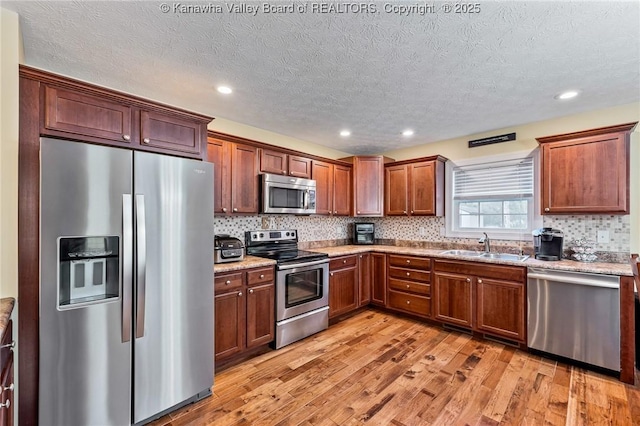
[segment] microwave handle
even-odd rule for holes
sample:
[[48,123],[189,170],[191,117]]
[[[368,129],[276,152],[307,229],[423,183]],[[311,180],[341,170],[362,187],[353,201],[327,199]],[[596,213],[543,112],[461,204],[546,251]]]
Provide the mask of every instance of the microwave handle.
[[309,190],[305,190],[303,194],[303,206],[302,206],[304,210],[308,210],[309,206],[309,198],[310,198],[309,194]]

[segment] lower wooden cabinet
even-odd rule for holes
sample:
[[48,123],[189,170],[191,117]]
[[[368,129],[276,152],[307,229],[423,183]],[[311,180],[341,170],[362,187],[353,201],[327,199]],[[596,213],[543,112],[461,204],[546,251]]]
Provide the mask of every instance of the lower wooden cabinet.
[[431,288],[431,259],[424,257],[420,257],[401,255],[393,255],[389,254],[387,259],[388,263],[388,275],[387,279],[388,291],[388,298],[387,307],[391,309],[398,310],[419,316],[427,318],[431,317],[432,311]]
[[274,267],[249,269],[245,271],[221,273],[215,275],[215,295],[214,300],[215,308],[215,361],[225,360],[246,350],[254,347],[270,343],[275,337],[275,300]]
[[329,319],[354,310],[359,307],[359,271],[357,265],[357,255],[351,255],[331,259],[329,265]]
[[382,307],[386,307],[387,303],[387,270],[386,263],[387,255],[379,253],[371,253],[371,260],[371,304]]
[[459,261],[434,260],[434,318],[443,322],[472,329],[479,332],[506,338],[523,343],[526,342],[525,280],[526,276],[524,267],[517,267]]
[[12,345],[13,341],[12,332],[12,322],[10,319],[0,341],[0,421],[0,426],[14,425],[14,420],[13,416],[14,410],[14,357]]
[[369,253],[358,254],[358,270],[359,274],[358,278],[359,284],[359,306],[365,306],[369,304],[371,300],[371,281],[372,273],[371,254]]

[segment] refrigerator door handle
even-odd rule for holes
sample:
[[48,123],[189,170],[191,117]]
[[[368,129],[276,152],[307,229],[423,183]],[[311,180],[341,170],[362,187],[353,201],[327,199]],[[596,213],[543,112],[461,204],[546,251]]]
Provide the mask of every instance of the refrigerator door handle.
[[144,195],[140,194],[135,194],[136,210],[136,259],[137,263],[136,302],[136,338],[140,338],[144,336],[145,309],[146,277],[146,237],[145,214],[145,206]]
[[131,194],[122,194],[122,219],[123,223],[122,236],[122,262],[123,266],[122,273],[122,342],[128,342],[131,338],[132,294],[133,272],[133,229],[132,206],[132,199]]

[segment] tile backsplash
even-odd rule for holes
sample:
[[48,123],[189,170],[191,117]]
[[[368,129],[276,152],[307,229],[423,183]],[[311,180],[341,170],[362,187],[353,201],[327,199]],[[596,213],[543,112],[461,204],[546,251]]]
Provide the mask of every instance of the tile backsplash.
[[[441,230],[445,225],[444,218],[434,217],[400,217],[366,218],[279,215],[259,215],[261,216],[214,217],[214,233],[219,234],[228,234],[244,241],[244,232],[248,230],[265,229],[297,229],[300,242],[343,240],[351,238],[351,224],[355,222],[373,222],[376,227],[376,239],[434,242],[473,245],[478,243],[476,239],[448,238],[441,235]],[[609,230],[610,243],[597,243],[596,250],[600,252],[615,252],[630,253],[630,215],[558,215],[543,217],[543,226],[561,229],[565,235],[565,248],[569,247],[573,239],[583,239],[596,240],[598,230]],[[493,240],[492,245],[496,247],[507,246],[528,249],[532,248],[532,238],[522,241]]]

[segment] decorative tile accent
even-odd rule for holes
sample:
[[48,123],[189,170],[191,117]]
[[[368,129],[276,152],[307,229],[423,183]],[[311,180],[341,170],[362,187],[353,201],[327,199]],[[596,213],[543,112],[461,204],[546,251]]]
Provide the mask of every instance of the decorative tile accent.
[[[352,222],[371,222],[375,224],[375,237],[378,244],[440,249],[463,249],[482,250],[476,239],[448,238],[440,235],[440,230],[446,225],[443,217],[399,217],[365,218],[316,216],[272,215],[255,216],[214,217],[214,233],[219,234],[228,234],[244,241],[244,232],[249,230],[266,229],[297,229],[301,248],[327,247],[350,243],[352,238]],[[565,233],[565,249],[569,249],[572,240],[582,238],[596,240],[597,230],[610,230],[610,240],[609,244],[598,244],[596,248],[599,259],[622,263],[627,262],[630,249],[630,216],[604,215],[564,215],[562,216],[544,216],[543,222],[544,226],[560,229]],[[492,246],[496,251],[514,253],[518,253],[522,250],[527,254],[533,254],[533,238],[526,240],[492,240]]]

